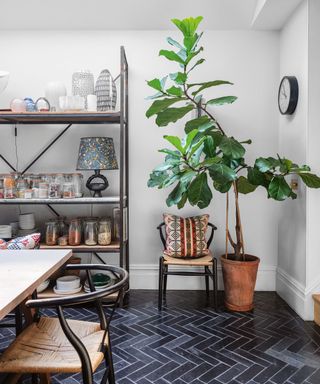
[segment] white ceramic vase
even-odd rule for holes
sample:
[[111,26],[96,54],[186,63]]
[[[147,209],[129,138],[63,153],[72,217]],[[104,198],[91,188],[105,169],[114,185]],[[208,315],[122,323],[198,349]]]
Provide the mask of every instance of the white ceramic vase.
[[59,111],[61,110],[59,106],[59,97],[62,96],[66,96],[67,93],[66,88],[63,82],[57,81],[53,81],[48,83],[45,89],[45,96],[48,101],[49,101],[50,105],[50,110],[53,111]]

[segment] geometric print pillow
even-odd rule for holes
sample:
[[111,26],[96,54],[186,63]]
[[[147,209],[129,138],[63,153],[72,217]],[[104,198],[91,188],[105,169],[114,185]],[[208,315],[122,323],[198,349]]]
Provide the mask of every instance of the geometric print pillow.
[[14,250],[18,250],[35,249],[39,247],[41,233],[34,233],[32,234],[21,237],[16,238],[11,240],[7,242],[0,240],[0,249]]
[[184,218],[170,214],[163,214],[166,234],[166,248],[163,252],[169,256],[179,258],[196,258],[206,255],[210,252],[207,247],[206,236],[207,226],[208,228],[209,215],[207,214],[192,217]]

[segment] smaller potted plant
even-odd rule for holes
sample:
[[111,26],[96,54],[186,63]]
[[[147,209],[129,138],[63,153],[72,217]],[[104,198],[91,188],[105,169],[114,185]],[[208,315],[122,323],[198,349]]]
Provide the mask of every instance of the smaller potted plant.
[[[197,32],[198,25],[202,21],[202,16],[194,18],[191,17],[183,20],[173,19],[172,21],[184,35],[181,43],[169,37],[167,40],[174,50],[160,50],[159,55],[178,64],[177,71],[166,76],[148,81],[148,85],[157,92],[148,99],[154,100],[146,113],[147,118],[156,116],[156,124],[160,127],[164,127],[181,119],[186,119],[194,109],[199,112],[198,117],[189,119],[185,124],[185,137],[166,135],[163,137],[172,147],[158,150],[165,155],[164,162],[151,172],[148,187],[166,188],[173,187],[166,201],[168,206],[176,205],[180,209],[188,202],[193,206],[197,206],[202,209],[210,205],[214,190],[227,195],[227,214],[229,210],[229,191],[233,190],[235,213],[235,239],[231,234],[228,224],[228,213],[226,223],[226,252],[221,258],[225,292],[225,305],[229,310],[246,311],[253,309],[253,297],[259,261],[257,256],[250,255],[245,252],[240,209],[239,194],[253,193],[259,187],[265,188],[268,198],[280,201],[290,198],[295,199],[296,195],[287,181],[287,176],[296,175],[310,188],[320,188],[320,178],[311,172],[307,165],[300,166],[288,159],[277,155],[273,157],[259,157],[251,165],[245,158],[247,146],[251,144],[251,140],[239,140],[227,133],[209,108],[236,102],[237,96],[216,96],[203,103],[203,93],[218,87],[232,85],[228,80],[212,80],[204,82],[192,82],[192,74],[206,60],[200,57],[204,49],[199,44],[202,34]],[[228,243],[232,246],[233,252],[228,253]]]

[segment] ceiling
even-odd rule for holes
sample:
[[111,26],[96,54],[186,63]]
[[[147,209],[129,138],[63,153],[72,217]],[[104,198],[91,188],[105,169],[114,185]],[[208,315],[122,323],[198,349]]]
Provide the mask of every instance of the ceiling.
[[203,28],[217,30],[254,29],[280,29],[288,17],[302,0],[157,0],[42,0],[1,0],[0,23],[0,30],[76,30],[80,29],[85,30],[165,30],[173,28],[169,20],[174,17],[179,18],[202,15],[204,16]]

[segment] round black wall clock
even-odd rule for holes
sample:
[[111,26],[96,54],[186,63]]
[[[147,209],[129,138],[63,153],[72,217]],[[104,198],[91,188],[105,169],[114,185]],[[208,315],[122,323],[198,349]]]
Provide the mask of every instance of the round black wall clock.
[[292,76],[286,76],[282,78],[279,88],[278,97],[278,103],[279,109],[281,114],[285,115],[289,115],[293,114],[296,108],[298,100],[299,92],[298,82],[296,77]]

